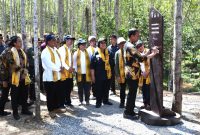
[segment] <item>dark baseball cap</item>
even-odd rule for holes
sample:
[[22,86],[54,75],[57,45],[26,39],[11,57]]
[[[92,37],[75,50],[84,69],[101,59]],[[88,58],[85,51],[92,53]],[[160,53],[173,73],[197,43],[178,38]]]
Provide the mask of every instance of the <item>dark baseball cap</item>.
[[56,39],[54,35],[50,34],[46,36],[46,42],[48,42],[48,41]]
[[64,42],[65,41],[69,39],[75,40],[75,37],[72,37],[72,35],[67,35],[63,37]]

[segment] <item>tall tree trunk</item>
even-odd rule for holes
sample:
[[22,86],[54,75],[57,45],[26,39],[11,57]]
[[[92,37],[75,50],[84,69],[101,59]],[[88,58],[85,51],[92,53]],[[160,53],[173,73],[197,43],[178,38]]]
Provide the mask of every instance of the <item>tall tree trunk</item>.
[[32,1],[29,1],[30,11],[29,15],[28,19],[29,17],[28,23],[29,21],[29,34],[30,38],[32,34],[32,30],[33,26],[32,28],[33,24],[32,25],[33,22],[31,20],[33,14],[33,10]]
[[69,18],[69,4],[68,0],[66,0],[66,33],[69,33],[69,27],[68,29],[69,22],[68,24]]
[[17,28],[16,24],[17,26],[16,20],[16,16],[17,12],[16,8],[17,10],[16,0],[14,0],[14,6],[13,4],[14,10],[14,20],[13,18],[14,22],[13,20],[14,24],[13,22],[14,26],[13,29],[14,27],[14,33],[16,36],[17,32]]
[[86,17],[85,21],[86,19],[85,25],[86,23],[86,33],[89,37],[90,32],[88,31],[90,30],[89,27],[89,16],[90,18],[89,13],[89,8],[87,6],[85,9],[85,19]]
[[119,23],[119,0],[115,0],[115,6],[114,10],[115,20],[115,27],[116,25],[115,29],[117,33],[119,29],[118,30],[119,25],[118,21]]
[[44,0],[40,0],[39,2],[40,6],[40,38],[42,38],[44,33],[44,18],[43,17],[44,13],[42,12],[44,12],[43,7],[44,9]]
[[58,6],[58,12],[59,10],[58,15],[58,31],[60,42],[62,40],[63,34],[63,17],[64,7],[63,0],[59,0],[58,3],[59,1]]
[[112,0],[109,0],[108,7],[109,16],[111,16],[112,6]]
[[2,3],[3,15],[2,13],[3,17],[2,16],[3,20],[3,25],[4,37],[4,41],[6,39],[7,31],[6,27],[7,29],[7,25],[6,21],[7,23],[6,18],[6,0],[3,0]]
[[96,0],[92,0],[92,35],[97,36],[96,25]]
[[81,27],[81,31],[82,33],[86,33],[86,29],[88,29],[86,27],[87,23],[85,26],[86,20],[85,22],[86,18],[86,9],[88,7],[83,8],[85,9],[83,12],[82,10],[82,14]]
[[51,4],[49,4],[49,10],[50,16],[49,14],[50,18],[51,22],[50,20],[52,28],[51,31],[52,32],[58,31],[58,22],[57,24],[58,20],[58,16],[57,13],[58,15],[58,10],[57,9],[58,3],[56,1],[52,0],[52,4],[54,1],[54,6],[53,4],[54,8],[52,9],[54,9],[53,13],[55,14],[52,16],[51,15]]
[[12,0],[10,0],[10,34],[12,37],[13,33],[13,17],[12,10],[13,12],[12,6],[13,8],[12,4]]
[[73,13],[74,5],[74,0],[71,0],[70,7],[70,31],[71,35],[74,35],[74,11]]
[[43,15],[44,19],[43,18],[44,21],[44,34],[47,30],[46,26],[47,14],[47,5],[48,4],[44,3],[45,7],[44,5],[44,17]]
[[25,0],[21,0],[21,27],[22,41],[22,45],[24,49],[25,51],[27,47],[26,46],[26,27],[25,12]]
[[34,37],[34,54],[35,58],[34,56],[35,74],[35,84],[36,100],[36,107],[35,109],[36,119],[39,120],[41,119],[40,112],[40,88],[39,90],[40,86],[40,81],[39,66],[39,58],[38,53],[39,55],[38,50],[39,52],[38,47],[38,21],[37,6],[37,0],[33,0],[34,4],[33,2],[34,5],[33,6],[34,9],[33,12],[33,21]]
[[20,16],[19,18],[20,12],[20,2],[17,2],[16,9],[16,23],[17,33],[19,29],[19,23],[20,19],[19,21]]
[[182,97],[181,80],[181,67],[182,49],[182,11],[183,9],[182,4],[182,0],[176,0],[175,3],[174,21],[175,22],[174,27],[174,36],[173,53],[173,99],[172,110],[180,114],[182,113]]

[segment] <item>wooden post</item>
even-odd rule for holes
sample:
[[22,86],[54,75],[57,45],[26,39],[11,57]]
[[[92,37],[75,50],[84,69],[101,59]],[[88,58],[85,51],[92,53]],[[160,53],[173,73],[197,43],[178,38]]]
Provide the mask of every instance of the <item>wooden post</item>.
[[149,30],[150,32],[149,43],[150,41],[150,47],[157,46],[159,47],[159,54],[158,54],[153,58],[151,60],[151,81],[150,100],[151,110],[160,115],[161,115],[163,106],[163,17],[156,9],[152,8],[150,10]]

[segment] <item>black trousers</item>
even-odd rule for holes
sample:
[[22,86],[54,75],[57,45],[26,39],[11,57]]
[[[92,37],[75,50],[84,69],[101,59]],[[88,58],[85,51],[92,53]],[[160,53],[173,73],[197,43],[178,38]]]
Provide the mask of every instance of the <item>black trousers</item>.
[[101,104],[103,101],[103,103],[108,102],[109,96],[110,81],[110,79],[106,79],[108,80],[96,80],[95,84],[96,88],[96,104]]
[[120,83],[120,103],[123,104],[125,103],[126,91],[126,82],[124,83]]
[[94,97],[96,97],[96,96],[95,83],[92,83],[91,86],[92,92]]
[[21,81],[19,84],[19,86],[17,87],[14,85],[11,86],[11,103],[13,111],[13,114],[17,114],[18,112],[18,106],[21,105],[22,105],[22,111],[27,111],[28,109],[27,105],[28,91],[28,86],[25,86],[25,81]]
[[112,92],[115,93],[115,72],[114,67],[115,66],[111,67],[111,71],[112,75],[111,78],[110,87]]
[[66,106],[67,104],[71,104],[71,93],[73,89],[73,78],[68,78],[64,81],[65,93],[65,102]]
[[8,87],[4,88],[3,86],[1,89],[2,91],[0,99],[0,112],[3,112],[5,107],[5,105],[7,101],[9,93],[10,87],[9,85]]
[[150,105],[150,84],[146,84],[146,79],[144,79],[143,82],[142,91],[143,101],[144,105]]
[[57,81],[56,84],[56,90],[58,90],[59,94],[58,92],[59,96],[59,100],[58,98],[59,106],[58,104],[59,108],[64,108],[65,100],[65,93],[66,95],[65,88],[65,82],[63,81]]
[[91,83],[90,82],[86,82],[86,75],[84,74],[82,74],[82,81],[80,82],[77,81],[78,89],[79,101],[82,102],[83,102],[83,92],[85,96],[85,101],[88,102],[89,102],[90,91],[91,87]]
[[48,110],[49,112],[59,108],[60,107],[62,98],[60,97],[61,95],[61,90],[59,89],[60,85],[61,82],[59,81],[57,82],[44,82],[44,87],[46,91],[47,105]]
[[127,96],[127,99],[125,111],[126,113],[130,113],[134,111],[136,97],[138,86],[138,80],[127,79],[128,89],[129,87],[129,92]]
[[31,83],[29,87],[29,99],[33,101],[37,100],[36,99],[35,90],[35,74],[34,67],[30,66],[32,67],[29,67],[28,71],[29,70],[30,77],[31,79]]

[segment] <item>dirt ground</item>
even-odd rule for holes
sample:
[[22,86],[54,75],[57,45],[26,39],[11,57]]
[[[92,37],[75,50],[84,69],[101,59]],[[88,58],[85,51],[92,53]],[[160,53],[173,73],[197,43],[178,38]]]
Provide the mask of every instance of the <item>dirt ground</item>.
[[[15,121],[12,116],[12,115],[5,117],[0,117],[0,134],[3,135],[17,135],[15,134],[24,135],[32,135],[47,134],[51,134],[45,126],[47,124],[51,124],[55,121],[52,121],[48,114],[45,102],[41,102],[41,111],[42,121],[39,122],[34,119],[34,117],[32,117],[21,115],[21,119],[19,121]],[[183,94],[183,115],[182,119],[193,123],[198,124],[200,125],[200,94],[198,93],[191,93],[189,94]],[[170,92],[164,91],[164,99],[163,99],[165,108],[166,107],[171,108],[172,100],[172,93]],[[142,102],[141,94],[138,94],[136,105],[137,106],[141,106]],[[78,98],[75,94],[72,98],[73,103],[75,104],[75,108],[77,107],[78,109]],[[6,110],[11,111],[10,108],[10,102],[8,102],[6,108]],[[34,111],[34,106],[30,109]],[[65,115],[74,115],[70,113],[69,113]],[[117,98],[118,100],[119,103],[119,94]],[[45,96],[41,98],[44,100]]]

